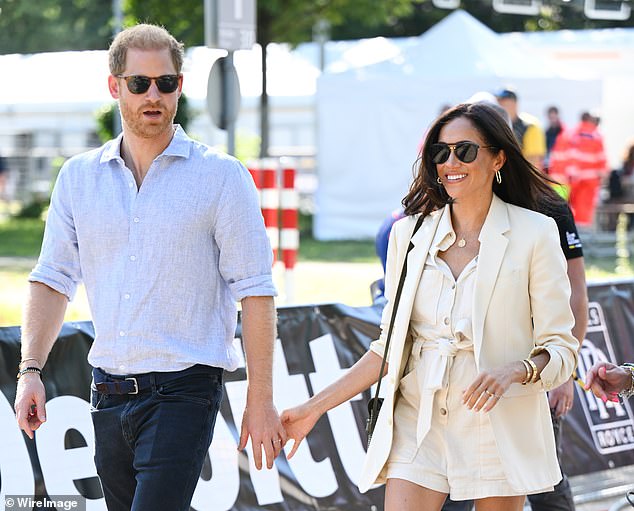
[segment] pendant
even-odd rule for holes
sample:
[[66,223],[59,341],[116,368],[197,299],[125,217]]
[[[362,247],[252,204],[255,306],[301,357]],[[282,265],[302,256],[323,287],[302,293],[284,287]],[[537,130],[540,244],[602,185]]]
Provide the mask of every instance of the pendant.
[[458,242],[458,247],[460,248],[464,248],[466,245],[466,240],[463,238],[461,238]]

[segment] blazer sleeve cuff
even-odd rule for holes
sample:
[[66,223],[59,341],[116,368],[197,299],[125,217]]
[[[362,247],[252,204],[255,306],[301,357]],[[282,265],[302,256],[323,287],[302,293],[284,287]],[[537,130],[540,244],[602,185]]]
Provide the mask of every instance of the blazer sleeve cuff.
[[540,374],[540,381],[544,390],[549,391],[563,383],[561,375],[564,365],[564,361],[560,353],[555,349],[551,349],[550,347],[538,346],[532,350],[529,356],[532,357],[546,351],[550,357],[548,362],[542,370]]

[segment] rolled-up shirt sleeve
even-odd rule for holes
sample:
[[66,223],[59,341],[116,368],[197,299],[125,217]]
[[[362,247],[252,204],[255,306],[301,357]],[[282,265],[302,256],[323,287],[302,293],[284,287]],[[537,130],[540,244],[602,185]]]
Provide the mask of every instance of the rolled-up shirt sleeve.
[[252,179],[244,166],[236,161],[236,171],[231,173],[224,182],[222,197],[218,210],[214,236],[219,249],[219,267],[220,273],[227,284],[234,300],[239,301],[248,296],[276,296],[277,292],[272,279],[272,250],[267,235],[255,187]]
[[393,308],[393,303],[400,274],[400,267],[398,261],[398,244],[396,240],[396,229],[392,228],[389,238],[386,262],[385,279],[385,295],[387,302],[382,312],[382,317],[380,326],[381,330],[380,337],[371,343],[369,349],[382,357],[384,356],[386,341]]
[[67,174],[68,166],[67,162],[60,172],[53,191],[47,217],[44,235],[39,260],[27,279],[31,282],[39,282],[44,284],[72,300],[76,292],[78,284],[81,280],[81,272],[77,239],[72,210],[72,199]]
[[550,228],[542,230],[542,238],[534,246],[532,259],[529,289],[534,328],[535,346],[530,355],[534,356],[544,351],[548,352],[550,359],[541,372],[540,383],[546,391],[563,384],[569,379],[576,367],[578,342],[572,335],[574,319],[570,305],[570,286],[566,271],[566,262],[559,246],[558,234],[553,219],[548,219],[551,224]]

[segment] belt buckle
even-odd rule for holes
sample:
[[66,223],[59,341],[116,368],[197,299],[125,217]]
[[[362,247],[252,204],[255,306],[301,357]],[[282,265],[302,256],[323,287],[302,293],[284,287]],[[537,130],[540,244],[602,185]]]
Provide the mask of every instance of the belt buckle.
[[139,393],[138,383],[136,378],[134,377],[128,377],[130,378],[125,378],[125,381],[132,381],[134,385],[134,390],[128,393],[130,395],[135,395]]

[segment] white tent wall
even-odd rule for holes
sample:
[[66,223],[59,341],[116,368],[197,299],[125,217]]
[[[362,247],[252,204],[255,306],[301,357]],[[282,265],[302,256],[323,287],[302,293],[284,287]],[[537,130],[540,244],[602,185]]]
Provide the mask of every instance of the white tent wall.
[[[318,82],[317,104],[318,120],[319,187],[317,191],[314,235],[319,240],[372,238],[380,225],[390,212],[399,207],[412,179],[412,167],[417,157],[417,149],[428,126],[435,118],[443,105],[462,102],[476,92],[495,90],[508,82],[496,77],[464,80],[423,79],[419,77],[369,80],[358,80],[348,75],[324,75]],[[602,97],[600,81],[577,81],[552,78],[537,80],[512,80],[522,98],[522,107],[536,113],[544,111],[552,102],[572,111],[581,108],[585,97]]]
[[601,122],[600,127],[604,135],[609,161],[612,168],[621,168],[623,160],[622,160],[626,146],[634,141],[634,101],[632,101],[632,91],[634,91],[634,76],[613,76],[603,79],[603,99],[600,105]]

